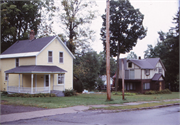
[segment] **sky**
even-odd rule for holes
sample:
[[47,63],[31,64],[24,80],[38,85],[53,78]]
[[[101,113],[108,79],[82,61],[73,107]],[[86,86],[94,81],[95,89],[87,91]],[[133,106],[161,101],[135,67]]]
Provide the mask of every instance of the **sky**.
[[[135,9],[139,9],[140,11],[144,16],[143,26],[148,30],[145,38],[141,40],[138,40],[136,46],[130,51],[133,51],[138,57],[141,56],[141,58],[144,58],[144,51],[147,50],[147,45],[151,44],[151,45],[155,46],[159,37],[158,34],[159,31],[168,32],[171,27],[174,27],[173,21],[173,17],[177,14],[179,2],[178,0],[130,0],[131,5],[134,6]],[[101,51],[103,51],[103,45],[101,40],[100,39],[100,30],[102,26],[102,21],[103,23],[101,16],[103,14],[105,14],[106,2],[106,0],[96,0],[97,6],[98,4],[99,15],[93,22],[91,26],[92,29],[96,31],[96,38],[94,42],[92,43],[91,44],[92,48],[98,53]],[[120,58],[124,58],[127,57],[128,53],[124,54],[120,54]]]

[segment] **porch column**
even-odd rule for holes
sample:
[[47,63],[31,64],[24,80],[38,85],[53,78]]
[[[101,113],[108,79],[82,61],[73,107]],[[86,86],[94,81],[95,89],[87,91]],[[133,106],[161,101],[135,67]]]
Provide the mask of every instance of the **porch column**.
[[50,92],[50,73],[49,75],[49,94]]
[[20,93],[20,73],[19,76],[19,83],[18,90]]
[[7,78],[7,91],[8,93],[8,89],[9,79],[9,74],[6,74]]
[[33,74],[31,74],[31,94],[33,94]]
[[22,75],[22,88],[23,86],[23,73]]
[[56,74],[53,74],[53,91],[54,89],[54,75]]
[[37,93],[37,74],[35,74],[35,89]]

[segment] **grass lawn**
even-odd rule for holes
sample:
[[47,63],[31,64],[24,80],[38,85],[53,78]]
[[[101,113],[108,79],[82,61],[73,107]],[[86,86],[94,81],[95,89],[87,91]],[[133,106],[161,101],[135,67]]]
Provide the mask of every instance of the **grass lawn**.
[[149,95],[137,94],[139,95],[131,94],[127,94],[131,96],[125,96],[126,100],[122,100],[122,97],[119,92],[116,96],[114,93],[111,93],[111,99],[112,97],[113,101],[106,101],[107,95],[106,93],[96,94],[78,94],[77,96],[65,97],[49,97],[31,98],[13,97],[1,96],[1,103],[3,104],[22,105],[27,106],[31,106],[47,108],[57,108],[68,107],[78,105],[91,105],[106,104],[104,105],[111,104],[121,104],[126,102],[145,101],[159,101],[169,99],[178,99],[179,97],[179,92],[172,92],[172,94],[163,94]]

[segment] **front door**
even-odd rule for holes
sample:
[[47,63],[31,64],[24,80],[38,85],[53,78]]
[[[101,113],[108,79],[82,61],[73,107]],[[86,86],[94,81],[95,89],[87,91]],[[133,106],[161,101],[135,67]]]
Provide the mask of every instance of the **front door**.
[[49,86],[49,75],[45,75],[44,78],[44,86],[47,87]]

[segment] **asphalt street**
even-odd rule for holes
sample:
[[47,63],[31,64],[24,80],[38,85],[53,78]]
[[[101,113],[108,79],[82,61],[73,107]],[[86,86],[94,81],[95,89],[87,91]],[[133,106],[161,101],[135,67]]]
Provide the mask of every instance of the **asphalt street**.
[[139,110],[132,111],[114,112],[102,112],[101,110],[91,111],[92,110],[86,111],[81,111],[83,112],[65,114],[50,116],[38,118],[24,120],[20,120],[11,122],[4,123],[1,125],[10,124],[20,125],[29,124],[34,125],[39,124],[37,125],[46,124],[70,125],[82,125],[86,124],[95,125],[180,125],[180,107],[178,106],[169,106],[171,107],[166,107],[153,109]]

